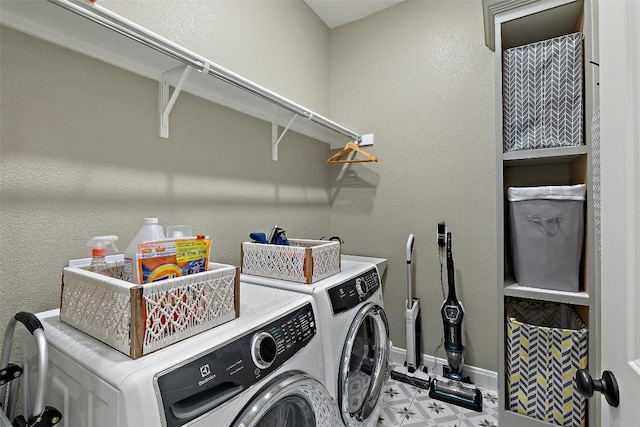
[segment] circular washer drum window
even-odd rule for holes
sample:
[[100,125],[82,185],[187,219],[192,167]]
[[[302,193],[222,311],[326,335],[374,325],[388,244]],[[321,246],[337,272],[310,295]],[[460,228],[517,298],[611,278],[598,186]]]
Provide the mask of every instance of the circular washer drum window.
[[317,380],[300,371],[291,371],[279,375],[261,389],[238,417],[233,425],[235,427],[335,427],[340,425],[335,403],[324,386]]
[[367,304],[356,315],[348,333],[343,349],[339,380],[339,401],[342,418],[347,427],[359,427],[365,425],[374,413],[377,404],[387,375],[389,346],[387,321],[385,312],[381,307],[373,304]]

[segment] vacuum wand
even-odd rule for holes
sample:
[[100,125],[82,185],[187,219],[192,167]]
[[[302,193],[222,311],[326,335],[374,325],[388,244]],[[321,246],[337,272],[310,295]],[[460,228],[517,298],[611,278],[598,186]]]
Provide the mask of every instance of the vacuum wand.
[[412,273],[411,269],[412,257],[412,253],[415,239],[413,234],[410,234],[406,246],[406,252],[407,274],[407,293],[406,308],[411,311],[413,298],[412,297],[412,282],[411,277]]
[[452,253],[452,242],[451,233],[448,231],[446,239],[446,259],[447,269],[448,289],[449,297],[457,300],[456,296],[455,285],[455,280],[454,263]]

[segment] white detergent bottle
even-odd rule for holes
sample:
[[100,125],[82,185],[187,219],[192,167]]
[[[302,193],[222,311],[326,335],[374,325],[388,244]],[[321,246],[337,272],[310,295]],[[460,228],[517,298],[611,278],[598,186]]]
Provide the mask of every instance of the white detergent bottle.
[[136,257],[137,244],[143,242],[148,241],[161,240],[165,239],[163,228],[158,222],[158,218],[144,218],[142,227],[139,230],[124,252],[124,266],[123,279],[132,283],[139,284],[138,264]]
[[96,236],[89,240],[88,244],[86,245],[92,248],[92,261],[87,270],[96,273],[111,277],[116,277],[114,270],[106,262],[105,258],[107,245],[112,244],[117,253],[114,242],[119,239],[117,235],[109,235],[107,236]]

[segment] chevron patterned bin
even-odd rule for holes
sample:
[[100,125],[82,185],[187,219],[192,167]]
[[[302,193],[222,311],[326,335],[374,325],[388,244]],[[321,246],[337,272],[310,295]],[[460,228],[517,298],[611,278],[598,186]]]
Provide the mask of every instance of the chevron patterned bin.
[[507,370],[507,406],[511,410],[558,426],[585,427],[586,405],[585,398],[577,393],[574,379],[577,369],[587,367],[587,349],[588,335],[586,327],[572,306],[548,302],[513,299],[508,299],[505,304],[507,316],[506,360]]
[[503,56],[503,121],[504,152],[522,150],[583,145],[583,38],[580,32],[505,50]]

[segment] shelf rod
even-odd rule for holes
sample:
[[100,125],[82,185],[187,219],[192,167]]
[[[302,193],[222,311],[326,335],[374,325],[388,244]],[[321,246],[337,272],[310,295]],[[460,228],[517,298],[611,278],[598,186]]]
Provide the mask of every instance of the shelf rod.
[[169,100],[169,90],[170,86],[167,77],[172,72],[176,70],[174,69],[166,72],[162,74],[162,78],[160,82],[160,137],[167,139],[169,136],[169,115],[189,75],[193,68],[185,65],[186,66],[177,68],[184,68],[178,83],[173,92]]
[[46,0],[51,3],[64,8],[83,17],[135,41],[158,51],[200,71],[204,71],[208,74],[283,108],[293,113],[309,119],[309,120],[334,132],[349,138],[358,143],[361,139],[360,135],[312,111],[226,69],[150,31],[141,26],[118,15],[99,5],[88,1],[56,0]]

